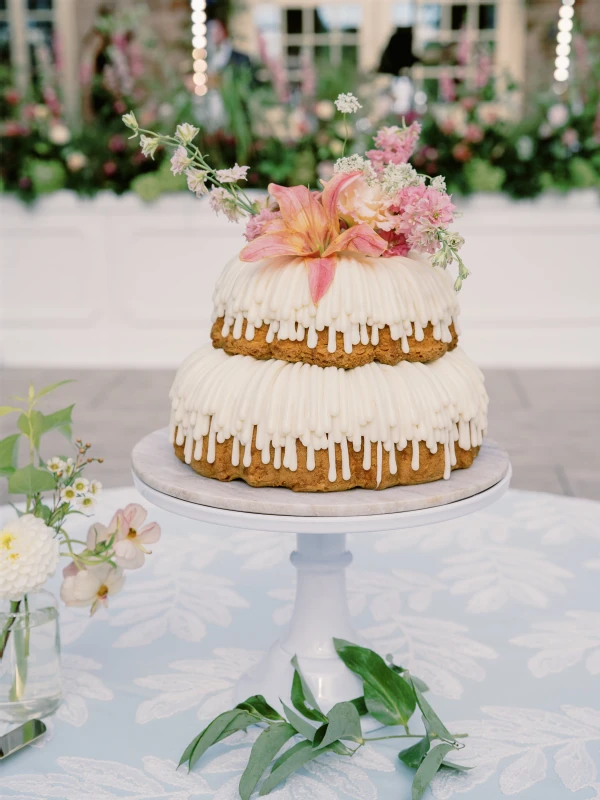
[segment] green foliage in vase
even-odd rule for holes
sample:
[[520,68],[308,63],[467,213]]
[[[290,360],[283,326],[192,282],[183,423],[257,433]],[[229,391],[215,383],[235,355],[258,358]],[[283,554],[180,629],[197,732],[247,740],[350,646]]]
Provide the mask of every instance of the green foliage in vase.
[[[294,671],[291,696],[293,709],[282,703],[284,716],[272,708],[262,696],[255,696],[215,718],[186,748],[178,766],[186,764],[191,770],[209,748],[235,733],[256,724],[263,730],[255,741],[246,767],[240,779],[239,792],[241,800],[248,800],[257,788],[259,796],[267,795],[308,762],[327,752],[350,758],[367,743],[391,739],[418,739],[417,743],[397,753],[399,760],[407,767],[415,771],[412,787],[412,800],[420,800],[436,773],[443,768],[461,771],[469,768],[445,760],[449,754],[465,746],[457,740],[467,734],[451,734],[424,696],[427,686],[388,656],[386,661],[373,651],[341,639],[334,639],[335,650],[347,667],[359,677],[363,685],[364,696],[336,704],[325,714],[321,709],[301,671],[296,656],[291,661]],[[369,714],[384,726],[402,727],[405,733],[373,736],[363,736],[360,717]],[[418,709],[425,732],[421,734],[410,733],[409,724]]]

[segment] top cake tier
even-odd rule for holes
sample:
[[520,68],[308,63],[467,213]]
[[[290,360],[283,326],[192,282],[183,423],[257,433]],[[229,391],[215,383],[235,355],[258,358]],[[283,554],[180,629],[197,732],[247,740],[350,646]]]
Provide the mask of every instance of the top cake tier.
[[212,335],[213,344],[231,354],[245,354],[260,359],[275,359],[319,365],[352,368],[374,361],[392,365],[404,360],[423,362],[436,360],[457,345],[459,331],[458,322],[459,306],[450,276],[420,256],[376,258],[348,253],[339,257],[333,282],[317,306],[311,300],[307,268],[302,258],[273,258],[251,263],[233,259],[225,267],[215,287]]

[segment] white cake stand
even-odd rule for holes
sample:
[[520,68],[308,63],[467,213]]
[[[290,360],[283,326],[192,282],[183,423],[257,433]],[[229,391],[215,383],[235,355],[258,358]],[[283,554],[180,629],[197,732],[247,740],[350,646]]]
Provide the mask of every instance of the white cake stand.
[[296,493],[284,488],[253,488],[241,481],[225,483],[199,476],[176,458],[165,429],[149,434],[135,446],[131,457],[135,486],[147,500],[164,509],[182,516],[217,525],[259,531],[297,533],[297,548],[290,557],[298,572],[295,605],[289,627],[256,667],[240,679],[236,691],[236,703],[254,694],[262,694],[273,707],[280,707],[280,700],[289,701],[293,672],[290,659],[297,654],[302,671],[323,711],[328,711],[335,703],[362,695],[360,680],[337,658],[332,640],[335,636],[360,644],[361,638],[354,629],[348,608],[345,571],[353,559],[346,545],[346,534],[401,530],[453,519],[479,511],[499,499],[508,489],[511,473],[508,455],[494,443],[486,442],[469,470],[455,471],[449,480],[414,486],[389,488],[379,492],[360,489],[331,493]]

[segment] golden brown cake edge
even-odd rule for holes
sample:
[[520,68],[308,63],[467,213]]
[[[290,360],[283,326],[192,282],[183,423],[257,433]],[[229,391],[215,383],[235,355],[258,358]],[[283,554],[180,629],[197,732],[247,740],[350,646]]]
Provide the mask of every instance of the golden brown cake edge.
[[[424,339],[418,342],[414,335],[408,337],[409,353],[403,353],[401,340],[392,340],[389,325],[379,330],[379,344],[354,345],[351,353],[344,352],[343,335],[340,331],[336,335],[336,350],[332,354],[327,349],[329,334],[328,328],[317,332],[318,340],[316,348],[309,348],[304,338],[301,342],[275,338],[271,343],[265,341],[268,329],[267,324],[255,329],[253,340],[246,340],[245,335],[247,320],[243,321],[242,336],[238,339],[234,338],[231,330],[226,337],[222,333],[224,318],[220,317],[212,325],[211,336],[214,348],[221,348],[230,355],[248,355],[260,360],[277,359],[290,362],[302,362],[323,367],[334,367],[350,369],[375,361],[392,366],[402,361],[419,362],[428,362],[436,360],[457,346],[458,338],[453,323],[449,326],[452,336],[452,342],[446,343],[435,339],[433,335],[433,327],[430,323],[424,329]],[[371,327],[367,326],[370,339]]]
[[[251,465],[245,468],[241,462],[235,467],[231,462],[233,439],[224,442],[216,444],[215,462],[209,463],[203,458],[199,460],[193,459],[189,466],[202,476],[222,481],[241,479],[253,487],[284,487],[300,492],[316,492],[339,491],[353,488],[382,489],[400,485],[413,485],[442,479],[444,472],[444,447],[439,444],[436,453],[432,454],[424,442],[419,442],[419,470],[412,470],[412,448],[409,444],[404,450],[395,452],[397,472],[392,474],[389,468],[389,453],[383,452],[381,481],[377,487],[375,455],[377,445],[373,445],[371,469],[363,469],[363,448],[356,453],[349,444],[350,480],[342,479],[341,447],[336,446],[336,481],[329,481],[329,450],[315,450],[315,470],[309,471],[306,467],[306,446],[297,443],[298,467],[295,472],[282,465],[278,470],[271,463],[263,464],[260,452],[252,446]],[[469,468],[480,450],[478,446],[465,450],[456,445],[456,464],[452,469]],[[184,464],[184,446],[174,445],[175,453]]]

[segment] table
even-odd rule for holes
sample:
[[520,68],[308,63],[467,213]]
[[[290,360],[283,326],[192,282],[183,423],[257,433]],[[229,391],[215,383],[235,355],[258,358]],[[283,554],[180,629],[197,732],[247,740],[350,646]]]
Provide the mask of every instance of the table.
[[[348,572],[350,604],[354,625],[376,648],[389,651],[430,685],[435,707],[454,730],[468,731],[467,747],[454,759],[476,767],[468,773],[439,775],[432,787],[435,799],[495,800],[512,794],[527,800],[600,797],[600,603],[597,589],[600,566],[600,503],[512,490],[494,505],[469,517],[416,529],[403,537],[393,533],[351,537],[356,563]],[[5,761],[0,769],[0,795],[7,800],[156,800],[236,799],[236,784],[256,732],[236,736],[207,754],[191,775],[173,771],[183,748],[211,716],[232,705],[233,688],[240,675],[253,665],[289,618],[293,599],[293,569],[287,560],[295,540],[278,534],[218,529],[151,508],[151,517],[161,524],[164,535],[144,569],[130,574],[124,592],[92,620],[81,610],[62,609],[65,703],[49,724],[49,737]],[[397,747],[391,742],[367,746],[353,760],[323,756],[270,796],[276,800],[384,800],[408,797],[412,773],[396,760]],[[132,488],[104,492],[95,520],[107,521],[115,508],[141,499]],[[2,508],[2,519],[13,513]]]

